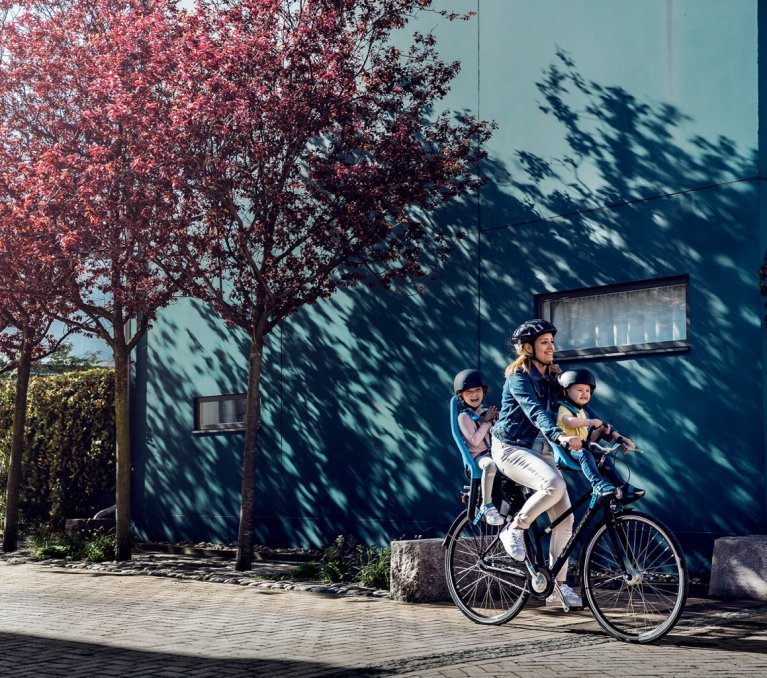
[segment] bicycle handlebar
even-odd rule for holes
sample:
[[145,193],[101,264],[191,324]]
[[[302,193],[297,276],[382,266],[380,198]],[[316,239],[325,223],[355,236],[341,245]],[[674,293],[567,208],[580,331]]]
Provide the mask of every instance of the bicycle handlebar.
[[[625,446],[625,439],[622,435],[614,441],[616,443],[611,446],[608,445],[604,446],[600,445],[594,441],[588,440],[582,440],[582,446],[583,448],[593,452],[598,452],[602,454],[610,454],[618,450],[622,451],[625,454],[629,452],[643,452],[637,448],[630,449]],[[560,444],[560,446],[567,451],[570,451],[570,447],[568,443]]]

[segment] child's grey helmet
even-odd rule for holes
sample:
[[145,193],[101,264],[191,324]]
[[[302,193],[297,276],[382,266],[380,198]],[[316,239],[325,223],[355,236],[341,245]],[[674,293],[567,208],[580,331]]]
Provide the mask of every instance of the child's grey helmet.
[[475,369],[467,369],[458,373],[454,379],[454,391],[457,396],[463,391],[472,388],[481,387],[486,392],[488,387],[482,373]]
[[512,334],[511,342],[515,347],[527,343],[533,344],[538,337],[544,334],[549,333],[556,335],[557,331],[556,327],[545,319],[532,319],[526,321],[516,328]]
[[558,376],[558,381],[561,387],[566,390],[571,386],[575,384],[580,384],[589,385],[592,392],[596,390],[596,381],[594,376],[589,370],[583,369],[579,369],[577,370],[569,370],[562,373]]

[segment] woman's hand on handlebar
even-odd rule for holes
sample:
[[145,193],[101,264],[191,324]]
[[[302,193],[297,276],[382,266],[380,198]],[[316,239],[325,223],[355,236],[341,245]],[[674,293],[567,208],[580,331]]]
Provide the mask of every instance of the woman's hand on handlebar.
[[559,444],[569,449],[574,451],[578,450],[582,447],[582,443],[581,439],[577,436],[567,436],[561,435],[558,439]]

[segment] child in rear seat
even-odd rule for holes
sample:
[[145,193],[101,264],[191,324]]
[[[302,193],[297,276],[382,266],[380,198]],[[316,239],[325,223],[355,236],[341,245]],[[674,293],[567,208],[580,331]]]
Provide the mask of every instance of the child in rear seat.
[[458,425],[469,452],[482,472],[481,482],[482,506],[477,516],[491,526],[503,525],[505,521],[492,502],[492,490],[497,468],[490,455],[489,430],[498,418],[498,409],[493,406],[485,408],[483,402],[488,386],[479,370],[467,369],[458,373],[454,379],[454,392],[462,401],[463,409],[458,416]]

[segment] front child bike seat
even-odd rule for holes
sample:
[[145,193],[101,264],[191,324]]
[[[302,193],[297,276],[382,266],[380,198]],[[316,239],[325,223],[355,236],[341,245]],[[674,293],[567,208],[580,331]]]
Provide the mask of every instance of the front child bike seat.
[[556,466],[561,470],[575,471],[578,472],[582,470],[580,466],[562,446],[549,442],[552,448]]

